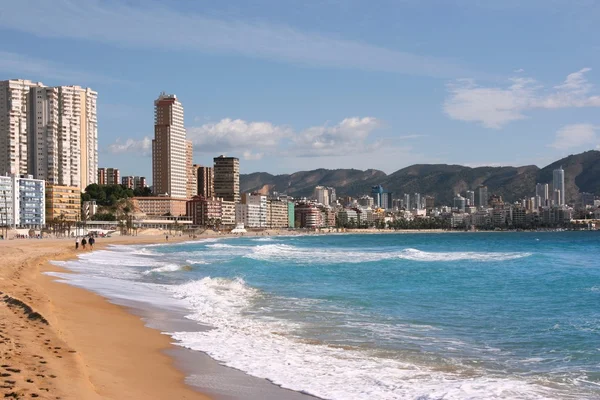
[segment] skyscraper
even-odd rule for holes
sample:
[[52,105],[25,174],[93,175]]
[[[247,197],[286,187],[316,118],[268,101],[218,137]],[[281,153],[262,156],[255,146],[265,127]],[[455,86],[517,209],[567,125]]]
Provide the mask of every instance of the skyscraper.
[[329,188],[322,186],[316,186],[314,190],[314,192],[313,196],[317,201],[319,203],[325,205],[329,205],[331,200],[330,199],[330,195]]
[[561,166],[553,171],[553,190],[556,194],[556,191],[560,191],[559,195],[554,202],[558,201],[558,205],[562,205],[566,204],[565,201],[565,180],[564,171]]
[[548,205],[549,195],[549,186],[550,185],[546,184],[537,183],[536,186],[536,200],[539,196],[538,202],[539,200],[539,204],[536,205],[536,207],[543,207]]
[[30,109],[31,99],[31,89],[38,86],[43,87],[42,83],[37,83],[27,80],[9,80],[0,82],[0,175],[11,174],[21,175],[28,173],[28,131],[29,125],[33,119]]
[[[100,185],[112,185],[123,184],[129,186],[126,182],[121,181],[120,177],[120,173],[119,169],[115,168],[99,168],[98,171],[97,183]],[[130,185],[133,186],[133,183]]]
[[466,193],[467,205],[472,206],[470,207],[475,207],[475,192],[470,190],[467,190]]
[[221,156],[214,158],[214,193],[215,197],[221,198],[225,201],[231,201],[237,203],[240,201],[239,185],[239,159],[232,157],[226,157],[222,155]]
[[202,196],[206,198],[212,198],[214,195],[214,171],[212,167],[198,166],[197,171],[197,175],[198,195]]
[[77,86],[46,87],[41,83],[22,80],[0,81],[0,150],[0,173],[31,174],[34,178],[46,180],[50,184],[78,187],[83,189],[88,185],[97,181],[98,156],[97,143],[97,120],[96,109],[97,93],[90,89]]
[[187,183],[188,171],[186,167],[186,157],[187,153],[186,134],[184,123],[184,112],[183,107],[174,94],[167,94],[163,92],[154,103],[155,109],[155,134],[152,144],[153,187],[155,195],[167,195],[174,198],[187,198]]
[[488,194],[488,190],[487,186],[481,185],[477,188],[477,207],[483,208],[488,206],[488,198],[489,200]]

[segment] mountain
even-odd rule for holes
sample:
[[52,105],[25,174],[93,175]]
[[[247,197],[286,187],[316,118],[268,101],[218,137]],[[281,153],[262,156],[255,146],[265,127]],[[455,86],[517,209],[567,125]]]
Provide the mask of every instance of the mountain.
[[240,175],[241,192],[261,191],[265,193],[275,191],[296,197],[311,196],[316,185],[336,187],[337,197],[347,195],[355,197],[370,193],[372,186],[380,184],[388,191],[395,192],[399,198],[402,193],[418,193],[435,196],[437,203],[450,205],[455,194],[474,189],[481,184],[488,186],[488,193],[501,195],[507,202],[535,195],[535,183],[552,183],[552,171],[561,166],[565,171],[566,201],[575,201],[579,192],[588,192],[600,195],[600,151],[593,150],[563,158],[541,169],[534,165],[515,167],[470,167],[457,165],[435,164],[419,164],[406,167],[388,175],[381,171],[371,169],[364,171],[353,169],[340,169],[332,170],[320,169],[298,172],[292,174],[274,175],[262,172],[244,175]]

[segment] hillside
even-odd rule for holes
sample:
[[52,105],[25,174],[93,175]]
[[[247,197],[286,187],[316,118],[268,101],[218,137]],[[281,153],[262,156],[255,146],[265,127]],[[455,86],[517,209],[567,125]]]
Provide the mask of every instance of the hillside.
[[274,175],[266,173],[255,173],[240,176],[241,192],[265,190],[288,194],[295,197],[310,196],[315,186],[321,185],[335,187],[338,196],[348,195],[355,197],[370,193],[371,186],[381,184],[387,190],[398,194],[409,193],[418,193],[435,196],[438,203],[450,204],[454,195],[476,187],[481,184],[487,185],[490,194],[499,194],[509,201],[534,196],[536,182],[552,183],[552,171],[562,165],[565,170],[565,180],[567,201],[574,201],[579,191],[600,194],[600,151],[591,150],[580,154],[572,155],[557,161],[541,169],[533,165],[517,167],[480,167],[474,168],[457,165],[435,164],[420,164],[407,167],[388,175],[378,170],[337,169],[333,170],[320,169],[281,175]]

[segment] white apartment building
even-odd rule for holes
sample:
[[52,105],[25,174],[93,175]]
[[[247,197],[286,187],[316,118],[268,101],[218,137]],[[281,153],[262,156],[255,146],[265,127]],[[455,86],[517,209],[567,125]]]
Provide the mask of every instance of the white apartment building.
[[97,126],[96,105],[97,93],[88,88],[73,86],[45,87],[42,83],[20,80],[0,81],[0,174],[13,173],[20,175],[31,174],[34,178],[46,180],[49,184],[71,186],[82,188],[97,181],[98,154],[97,145]]
[[155,195],[167,195],[173,198],[187,198],[187,182],[189,169],[187,168],[189,151],[184,124],[184,110],[182,105],[174,94],[167,94],[163,92],[154,103],[155,107],[155,134],[152,144],[153,186]]
[[30,175],[25,175],[19,176],[15,174],[9,176],[0,176],[0,226],[6,226],[7,225],[13,228],[42,228],[45,224],[45,182],[42,180],[35,179]]
[[30,107],[30,92],[32,88],[39,87],[43,87],[43,83],[26,80],[9,80],[5,81],[0,81],[0,175],[11,174],[27,174],[28,164],[28,138]]
[[236,204],[236,223],[244,223],[244,226],[248,228],[267,228],[267,197],[263,195],[247,194],[242,195],[242,204]]

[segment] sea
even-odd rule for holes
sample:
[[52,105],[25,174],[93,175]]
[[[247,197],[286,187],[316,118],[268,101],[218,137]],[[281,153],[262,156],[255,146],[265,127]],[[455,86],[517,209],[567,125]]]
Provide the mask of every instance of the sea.
[[174,244],[119,246],[81,254],[77,260],[57,263],[78,274],[54,273],[63,281],[98,292],[116,302],[128,301],[150,305],[188,320],[187,329],[167,331],[176,345],[205,353],[219,363],[292,390],[327,399],[600,399],[600,232],[445,233],[266,236],[207,239]]

